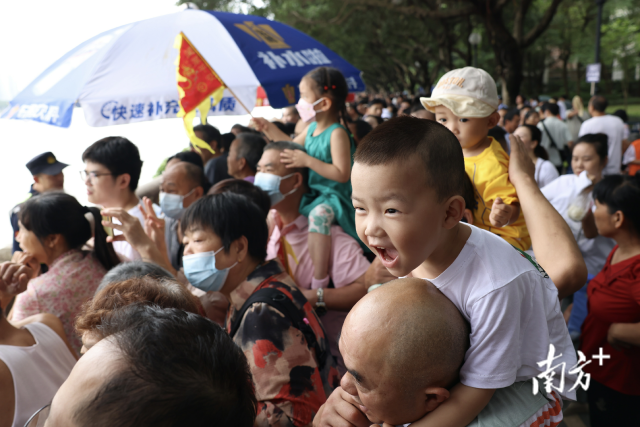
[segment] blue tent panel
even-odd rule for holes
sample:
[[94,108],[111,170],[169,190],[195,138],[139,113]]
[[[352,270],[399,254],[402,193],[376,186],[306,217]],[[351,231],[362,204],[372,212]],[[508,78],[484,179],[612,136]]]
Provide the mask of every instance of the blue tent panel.
[[287,25],[258,16],[208,11],[222,23],[236,42],[267,94],[271,107],[282,108],[296,103],[299,98],[299,82],[306,73],[319,66],[328,66],[338,68],[343,74],[351,92],[363,91],[365,87],[358,70],[334,52],[309,36]]

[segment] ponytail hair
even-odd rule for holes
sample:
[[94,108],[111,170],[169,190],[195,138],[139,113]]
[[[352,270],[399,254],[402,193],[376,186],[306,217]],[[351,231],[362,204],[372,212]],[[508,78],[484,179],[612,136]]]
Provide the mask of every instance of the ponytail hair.
[[628,221],[632,232],[636,237],[640,237],[640,173],[633,176],[613,175],[606,176],[594,186],[593,193],[593,198],[602,204],[606,205],[610,214],[620,211],[624,214],[624,218]]
[[323,95],[329,95],[333,104],[338,111],[341,122],[348,132],[348,124],[349,120],[346,108],[346,100],[349,92],[347,83],[343,75],[338,69],[331,67],[317,67],[304,76],[310,79],[315,83],[317,91]]
[[537,141],[537,144],[533,151],[535,156],[544,160],[549,160],[549,155],[545,148],[541,145],[542,137],[542,133],[540,129],[532,125],[524,124],[520,127],[524,127],[529,130],[531,137],[531,141]]
[[48,192],[29,199],[20,209],[20,221],[27,230],[32,231],[41,242],[49,235],[58,234],[63,236],[69,249],[81,249],[84,244],[95,235],[94,244],[94,252],[97,258],[107,271],[120,262],[111,244],[106,241],[107,234],[101,224],[102,217],[98,208],[90,208],[82,206],[74,197],[62,192]]

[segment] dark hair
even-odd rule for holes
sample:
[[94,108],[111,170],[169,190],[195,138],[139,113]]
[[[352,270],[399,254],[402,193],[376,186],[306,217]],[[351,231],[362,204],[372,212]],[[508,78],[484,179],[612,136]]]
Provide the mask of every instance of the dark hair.
[[203,191],[203,195],[207,193],[211,186],[211,185],[205,175],[203,169],[191,163],[182,162],[181,164],[175,165],[184,169],[186,179],[190,181],[196,185],[202,187]]
[[473,185],[469,176],[465,173],[466,178],[463,183],[464,184],[463,189],[464,190],[462,195],[464,199],[465,203],[465,208],[470,210],[473,214],[477,209],[478,203],[475,197],[475,191]]
[[519,127],[523,127],[529,130],[530,135],[532,141],[537,141],[538,143],[534,149],[534,154],[535,156],[544,160],[549,160],[548,154],[545,148],[541,145],[542,137],[542,133],[538,127],[532,125],[524,124]]
[[95,293],[96,294],[105,287],[113,283],[122,282],[130,279],[148,276],[157,279],[163,278],[174,279],[173,275],[163,268],[153,263],[138,260],[129,262],[121,263],[110,270],[102,279]]
[[120,369],[106,380],[95,394],[76,406],[73,419],[80,426],[106,427],[117,426],[124,427],[151,426],[164,427],[180,425],[199,427],[215,425],[252,427],[255,421],[257,404],[250,370],[244,354],[223,329],[206,318],[174,308],[160,308],[156,306],[133,304],[116,310],[104,319],[100,327],[102,335],[110,337],[121,353]]
[[525,121],[529,119],[530,117],[534,115],[534,114],[539,116],[539,113],[534,109],[532,109],[526,113],[525,117]]
[[244,158],[248,166],[254,174],[256,172],[257,164],[261,157],[263,150],[266,145],[265,139],[260,135],[253,133],[239,133],[236,137],[239,143],[237,145],[237,159]]
[[295,132],[295,128],[296,124],[294,123],[283,123],[279,121],[273,121],[272,123],[282,132],[287,135],[291,135]]
[[355,132],[354,139],[359,143],[364,137],[370,133],[373,129],[371,125],[365,121],[361,119],[356,120],[351,123],[355,125]]
[[226,133],[221,135],[221,143],[220,147],[219,147],[222,152],[228,153],[231,144],[236,137],[236,135],[232,133]]
[[625,123],[629,122],[628,121],[628,116],[626,111],[622,109],[617,109],[613,114],[613,115],[618,117]]
[[234,124],[231,129],[238,129],[239,131],[239,133],[254,133],[256,132],[252,129],[243,125],[238,124]]
[[333,108],[335,108],[339,114],[342,124],[347,127],[346,99],[348,95],[348,86],[344,77],[338,69],[331,67],[318,67],[307,73],[305,77],[315,82],[316,88],[321,95],[329,95],[332,101]]
[[221,238],[225,252],[229,251],[231,243],[243,236],[248,239],[248,252],[255,260],[264,261],[266,257],[266,248],[268,240],[268,229],[263,210],[247,197],[229,192],[219,194],[209,195],[197,201],[187,208],[183,215],[181,225],[182,230],[186,232],[199,227],[210,230]]
[[553,116],[557,116],[560,112],[560,109],[558,105],[557,104],[549,103],[548,103],[546,107],[546,111],[547,109]]
[[504,121],[510,121],[514,119],[517,115],[519,118],[520,111],[516,108],[512,108],[508,110],[504,117]]
[[232,178],[223,180],[217,183],[209,190],[208,195],[219,194],[227,192],[238,194],[246,197],[255,203],[261,210],[264,214],[264,220],[266,221],[268,215],[271,207],[271,201],[269,195],[264,190],[245,180],[241,179],[234,179]]
[[597,96],[592,97],[590,101],[593,108],[596,111],[604,113],[605,112],[607,107],[608,107],[608,102],[606,98],[600,95],[595,95]]
[[507,151],[508,145],[507,147],[506,136],[504,136],[508,133],[500,126],[496,125],[488,131],[488,136],[493,138],[498,142],[505,152]]
[[182,162],[190,163],[203,169],[204,167],[203,161],[200,155],[193,151],[182,151],[168,158],[167,162],[168,162],[174,159],[178,159]]
[[374,98],[374,99],[368,102],[368,106],[370,107],[374,105],[378,104],[382,105],[383,109],[387,107],[387,102],[380,98]]
[[385,165],[395,161],[406,161],[417,156],[421,159],[427,179],[426,184],[435,190],[440,202],[452,196],[464,194],[464,176],[466,175],[462,150],[457,138],[445,127],[435,121],[419,119],[409,116],[401,116],[387,121],[378,126],[362,140],[355,152],[354,161],[366,165]]
[[98,208],[91,208],[83,206],[72,196],[62,192],[46,192],[28,200],[20,209],[20,221],[27,230],[32,231],[41,242],[48,236],[56,234],[62,235],[69,249],[80,249],[93,236],[92,226],[85,216],[86,213],[92,213],[95,232],[94,253],[105,269],[109,270],[120,262],[111,243],[106,242],[107,234],[101,223],[102,217]]
[[200,305],[199,300],[184,286],[172,278],[163,277],[159,278],[148,276],[133,277],[107,284],[96,292],[93,299],[84,303],[80,312],[77,316],[75,322],[75,329],[78,335],[83,335],[86,331],[96,335],[96,338],[102,338],[100,328],[103,318],[119,308],[133,304],[153,304],[163,308],[176,308],[198,314]]
[[551,104],[548,102],[543,102],[540,106],[540,112],[544,113],[548,108],[548,106]]
[[[271,143],[270,143],[265,146],[263,152],[270,150],[277,150],[281,152],[288,149],[291,150],[299,150],[305,153],[307,152],[305,148],[301,145],[290,141],[276,141]],[[303,179],[303,184],[306,188],[307,185],[309,172],[307,167],[301,168],[291,168],[291,172],[297,172],[301,174]]]
[[140,159],[139,150],[132,142],[125,138],[121,137],[106,137],[94,143],[85,150],[82,156],[83,162],[90,161],[105,166],[114,177],[129,173],[130,179],[129,188],[133,193],[137,188],[143,162]]
[[412,113],[423,110],[426,110],[423,105],[419,102],[415,103],[410,107],[410,113]]
[[640,237],[640,174],[634,176],[612,175],[605,176],[594,186],[593,195],[594,199],[603,204],[607,205],[610,215],[620,210],[624,215],[625,219],[629,221],[633,233]]
[[579,143],[586,143],[592,145],[596,153],[599,157],[601,161],[608,157],[608,135],[601,133],[595,134],[586,134],[578,138],[577,142],[574,145],[573,150]]
[[203,133],[203,140],[213,148],[214,148],[212,144],[213,142],[217,143],[215,149],[220,149],[221,135],[218,129],[211,125],[207,124],[201,124],[194,127],[193,130],[195,132],[197,131]]

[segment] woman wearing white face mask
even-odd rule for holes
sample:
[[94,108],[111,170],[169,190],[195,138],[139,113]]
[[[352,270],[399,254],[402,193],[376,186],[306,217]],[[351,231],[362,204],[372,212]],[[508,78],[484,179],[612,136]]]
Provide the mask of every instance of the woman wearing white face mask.
[[[268,427],[274,417],[287,417],[283,424],[307,425],[339,381],[339,375],[329,350],[323,327],[310,304],[278,261],[265,261],[268,236],[266,220],[267,211],[243,195],[226,192],[205,197],[192,204],[183,214],[181,224],[184,234],[184,274],[192,285],[208,293],[219,292],[229,300],[230,306],[226,321],[226,329],[246,355],[252,374],[260,410],[255,425]],[[107,209],[102,213],[119,219],[123,225],[106,222],[102,223],[123,231],[123,235],[144,257],[166,267],[160,254],[136,220],[121,209]],[[276,294],[282,305],[278,309],[269,303],[248,301],[251,297],[265,289]]]
[[[332,390],[338,375],[333,359],[329,352],[323,328],[311,306],[278,261],[265,261],[268,232],[264,210],[245,197],[230,192],[205,197],[186,209],[182,219],[185,248],[183,261],[185,275],[192,285],[204,291],[219,291],[229,299],[231,305],[226,323],[226,329],[247,356],[254,380],[259,407],[263,406],[255,425],[269,425],[268,420],[282,412],[295,424],[307,425]],[[293,308],[304,321],[304,340],[300,340],[301,330],[295,326],[291,316],[264,302],[257,302],[243,309],[246,301],[255,293],[266,288],[278,290],[279,297],[289,299]],[[289,396],[292,381],[306,386],[303,393]]]

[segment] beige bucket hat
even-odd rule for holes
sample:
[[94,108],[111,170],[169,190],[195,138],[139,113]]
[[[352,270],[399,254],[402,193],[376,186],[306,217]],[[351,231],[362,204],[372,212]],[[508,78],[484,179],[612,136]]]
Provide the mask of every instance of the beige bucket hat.
[[473,67],[466,67],[448,72],[441,78],[429,98],[420,98],[422,105],[428,110],[435,113],[435,106],[443,105],[452,111],[456,116],[466,118],[482,118],[487,117],[497,110],[500,103],[495,82],[491,76],[484,70]]

